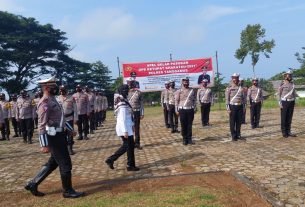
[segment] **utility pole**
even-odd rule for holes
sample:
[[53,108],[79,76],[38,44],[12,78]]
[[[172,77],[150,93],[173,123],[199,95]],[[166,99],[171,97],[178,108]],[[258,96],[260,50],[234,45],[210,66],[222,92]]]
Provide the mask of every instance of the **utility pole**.
[[120,62],[119,57],[117,57],[117,61],[118,67],[119,77],[121,77],[120,66]]
[[218,54],[216,50],[216,71],[217,83],[218,81],[217,85],[218,89],[217,87],[218,93],[218,107],[219,111],[221,109],[220,96],[220,84],[219,80],[220,81],[219,77],[220,73],[219,75],[218,64]]
[[170,52],[170,61],[172,61],[172,54]]

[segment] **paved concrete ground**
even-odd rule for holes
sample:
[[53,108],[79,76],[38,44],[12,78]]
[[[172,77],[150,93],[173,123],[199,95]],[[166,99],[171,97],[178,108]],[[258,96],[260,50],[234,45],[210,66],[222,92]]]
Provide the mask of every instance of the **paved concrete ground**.
[[[210,122],[212,126],[202,129],[199,119],[199,113],[196,114],[193,129],[193,134],[196,145],[183,146],[180,134],[172,134],[164,126],[161,114],[145,117],[141,124],[142,129],[141,133],[142,137],[143,150],[136,150],[136,163],[142,169],[135,173],[126,171],[126,156],[120,158],[115,164],[115,170],[110,170],[104,163],[105,158],[115,151],[121,143],[115,134],[114,128],[115,124],[113,117],[108,116],[107,123],[86,141],[76,141],[75,148],[76,154],[72,157],[74,182],[78,179],[90,182],[119,178],[170,175],[195,172],[205,172],[222,170],[227,171],[234,170],[252,179],[274,195],[280,201],[287,206],[305,206],[305,127],[304,123],[305,111],[303,107],[295,110],[292,129],[299,137],[285,139],[281,137],[279,109],[263,110],[261,124],[263,128],[252,130],[249,124],[242,126],[242,135],[247,138],[247,141],[230,142],[228,118],[225,111],[211,112]],[[14,138],[9,142],[0,142],[0,193],[16,191],[22,191],[24,185],[47,160],[48,155],[39,153],[39,144],[37,140],[31,145],[23,144],[21,138]],[[59,175],[58,170],[47,178],[47,182],[59,182]]]

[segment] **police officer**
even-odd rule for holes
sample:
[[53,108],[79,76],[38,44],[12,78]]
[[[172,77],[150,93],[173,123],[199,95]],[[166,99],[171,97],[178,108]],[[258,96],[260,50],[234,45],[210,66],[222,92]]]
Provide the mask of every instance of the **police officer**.
[[135,73],[134,71],[130,73],[130,75],[131,79],[135,82],[132,84],[136,85],[134,87],[138,89],[140,89],[140,85],[138,81],[136,79],[136,74],[137,76],[136,71]]
[[25,90],[21,90],[20,95],[21,95],[17,100],[17,111],[16,118],[17,116],[17,121],[20,122],[20,126],[22,131],[22,135],[23,137],[24,143],[32,144],[33,131],[34,127],[34,113],[36,113],[34,107],[33,107],[31,98],[30,98]]
[[292,76],[293,72],[290,70],[285,73],[284,74],[284,83],[279,87],[278,92],[278,97],[279,105],[281,109],[281,128],[282,134],[284,138],[292,137],[296,137],[296,135],[291,133],[291,126],[294,109],[295,103],[296,93],[295,86],[292,80]]
[[202,82],[201,87],[197,92],[197,101],[201,108],[201,116],[202,126],[208,126],[209,124],[209,120],[210,108],[213,101],[211,89],[207,87],[208,81],[207,79],[203,79]]
[[177,90],[175,87],[175,82],[174,80],[170,80],[169,83],[169,87],[170,87],[167,94],[168,95],[166,99],[167,99],[168,105],[169,120],[171,128],[171,133],[179,133],[178,128],[178,115],[176,114],[175,105],[175,94]]
[[[248,90],[244,83],[244,79],[242,78],[239,79],[240,86],[241,86],[244,93],[244,96],[247,97],[247,92]],[[242,122],[242,124],[246,124],[246,104],[244,104],[243,107]]]
[[39,101],[42,96],[43,95],[41,90],[40,90],[35,93],[35,97],[32,101],[33,106],[35,111],[34,116],[34,121],[35,129],[37,129],[38,125],[38,117],[36,112],[37,110],[37,105]]
[[72,96],[75,101],[77,105],[78,121],[77,120],[78,131],[79,135],[78,140],[83,140],[83,139],[87,140],[88,138],[88,128],[89,130],[88,123],[88,118],[90,114],[90,104],[89,99],[87,95],[83,93],[81,85],[77,85],[76,88],[76,93],[72,94],[74,95]]
[[85,86],[85,93],[88,97],[90,106],[89,123],[90,134],[94,134],[94,131],[96,127],[95,126],[94,106],[95,100],[95,95],[88,86]]
[[108,100],[106,96],[104,91],[101,92],[102,100],[102,108],[101,115],[102,113],[101,119],[102,123],[104,123],[106,119],[106,114],[108,107]]
[[261,111],[261,108],[263,101],[262,89],[258,86],[258,78],[253,78],[252,81],[252,85],[248,90],[247,98],[250,105],[250,111],[251,127],[252,129],[257,128],[259,128],[259,124]]
[[169,114],[168,99],[169,86],[169,82],[167,80],[165,83],[165,88],[161,93],[161,102],[163,110],[165,126],[166,128],[170,128],[169,118]]
[[143,149],[142,148],[140,144],[140,120],[144,118],[144,108],[143,99],[142,95],[140,91],[136,86],[137,86],[135,81],[132,78],[129,82],[130,92],[129,90],[128,96],[128,100],[132,107],[133,113],[134,128],[135,138],[135,148],[139,149]]
[[11,112],[11,116],[12,124],[14,129],[14,133],[15,133],[13,137],[19,137],[21,134],[20,122],[17,121],[17,96],[16,94],[12,94],[11,99],[13,100],[10,103]]
[[[60,94],[57,98],[58,103],[60,104],[63,109],[65,118],[66,120],[73,129],[74,131],[74,123],[77,123],[78,117],[77,112],[77,108],[76,103],[72,96],[69,96],[66,88],[63,84],[59,89]],[[73,146],[74,142],[73,137],[71,134],[68,134],[67,137],[68,150],[70,155],[74,155]]]
[[99,113],[101,109],[102,99],[101,95],[100,94],[99,90],[95,89],[94,91],[95,97],[94,108],[95,124],[96,128],[99,127],[100,127],[100,122],[101,124],[100,117],[100,113]]
[[[38,82],[41,86],[43,90],[43,96],[38,104],[38,117],[39,122],[38,124],[39,140],[41,147],[41,151],[45,153],[51,152],[51,155],[48,161],[42,168],[34,178],[25,186],[25,189],[31,192],[35,196],[44,196],[44,193],[38,191],[38,185],[50,174],[59,166],[60,173],[63,189],[63,198],[77,198],[85,194],[81,192],[76,192],[72,187],[72,173],[71,175],[72,166],[71,159],[67,147],[67,141],[66,139],[67,133],[75,134],[73,130],[69,124],[65,122],[64,112],[60,104],[56,100],[55,96],[57,93],[58,88],[56,84],[55,76],[51,78],[46,80],[42,80]],[[65,131],[66,126],[69,132]]]
[[239,83],[239,75],[238,73],[234,73],[231,77],[232,78],[232,82],[230,86],[226,89],[225,95],[226,99],[226,106],[230,119],[230,128],[232,139],[232,141],[236,141],[239,139],[245,140],[244,139],[241,135],[241,127],[243,111],[243,107],[245,107],[246,99],[245,94],[242,88]]
[[180,115],[181,131],[181,132],[183,139],[183,145],[194,144],[192,140],[192,127],[194,116],[194,112],[196,105],[196,97],[194,89],[190,88],[189,85],[189,79],[190,78],[186,77],[182,79],[182,85],[181,89],[176,92],[175,97],[175,103],[176,111],[177,115]]
[[9,121],[11,114],[10,103],[7,101],[4,93],[1,93],[0,96],[0,103],[2,110],[3,125],[1,129],[2,140],[10,140],[9,135],[10,137],[10,128]]
[[210,81],[210,75],[207,74],[207,68],[208,70],[207,66],[203,66],[202,69],[202,73],[198,78],[198,82],[197,80],[198,85],[201,85],[202,81],[203,80],[205,79],[209,82],[207,82],[209,85]]

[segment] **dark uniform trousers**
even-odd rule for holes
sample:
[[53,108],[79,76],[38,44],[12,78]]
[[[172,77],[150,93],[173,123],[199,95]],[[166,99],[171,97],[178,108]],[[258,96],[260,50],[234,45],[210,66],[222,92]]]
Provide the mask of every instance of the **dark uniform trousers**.
[[181,133],[183,138],[183,142],[188,143],[188,142],[192,142],[192,126],[194,118],[194,109],[179,109],[180,118],[181,128]]
[[4,138],[9,139],[10,131],[9,119],[7,118],[6,118],[2,121],[4,121],[3,125],[1,129],[2,138],[4,139],[6,139]]
[[[69,134],[67,134],[67,144],[69,145],[73,145],[74,144],[73,135]],[[69,120],[71,121],[67,121],[72,128],[73,130],[74,128],[74,120]]]
[[236,139],[242,134],[240,133],[242,120],[243,110],[243,106],[241,105],[230,105],[230,111],[231,109],[230,118],[230,127],[231,135],[233,139]]
[[210,111],[211,103],[201,103],[201,117],[202,125],[205,126],[209,124],[209,119]]
[[141,114],[140,116],[140,111],[133,111],[133,115],[134,127],[135,139],[135,143],[136,145],[140,145],[140,118]]
[[91,132],[93,130],[95,130],[95,117],[94,113],[95,115],[94,111],[91,111],[89,117],[89,123]]
[[83,115],[78,115],[78,120],[77,124],[78,128],[78,131],[80,138],[83,138],[83,131],[85,136],[85,138],[88,134],[88,118],[87,114],[81,114]]
[[250,108],[251,124],[252,127],[259,127],[260,116],[261,110],[261,102],[256,102],[258,103],[252,102]]
[[35,127],[37,130],[38,124],[38,118],[37,116],[34,120]]
[[15,135],[21,135],[21,131],[20,122],[17,122],[17,120],[14,116],[12,119],[12,124],[14,129]]
[[48,140],[49,146],[48,146],[50,150],[51,156],[48,161],[45,165],[48,169],[48,174],[49,174],[53,171],[59,166],[60,173],[61,177],[67,176],[71,176],[72,164],[70,156],[68,151],[66,138],[67,134],[64,132],[60,132],[62,133],[58,133],[54,136],[49,136],[48,134]]
[[291,133],[291,126],[293,114],[294,111],[295,101],[282,101],[281,116],[281,129],[283,134],[287,134]]
[[95,122],[95,127],[97,128],[99,125],[100,121],[99,118],[100,120],[99,116],[99,112],[94,112]]
[[31,141],[33,136],[33,129],[34,127],[33,118],[29,118],[27,119],[20,119],[20,125],[22,133],[22,134],[24,141],[27,141],[28,138],[28,141]]
[[242,124],[246,124],[246,106],[242,106],[243,110],[242,111],[242,118],[241,122]]
[[175,112],[175,105],[169,104],[169,122],[172,129],[173,130],[177,129],[178,125],[178,117],[176,113]]
[[133,136],[128,136],[128,138],[127,139],[122,136],[121,138],[123,142],[121,146],[114,154],[110,156],[107,160],[109,160],[113,162],[115,161],[121,156],[125,153],[127,152],[127,163],[128,167],[135,167],[135,163],[134,148],[134,140]]
[[163,110],[164,118],[165,126],[168,127],[169,127],[170,123],[168,119],[169,119],[169,110],[168,112],[166,103],[163,103]]
[[106,110],[104,110],[100,113],[102,114],[101,119],[101,120],[103,123],[106,119]]

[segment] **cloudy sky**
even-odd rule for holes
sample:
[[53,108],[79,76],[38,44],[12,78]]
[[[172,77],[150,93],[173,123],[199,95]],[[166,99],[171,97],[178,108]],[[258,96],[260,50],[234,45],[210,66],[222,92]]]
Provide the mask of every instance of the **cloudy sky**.
[[[70,52],[70,56],[83,61],[90,62],[100,60],[109,67],[112,72],[113,77],[118,77],[118,72],[116,59],[117,55],[123,63],[134,62],[167,61],[171,52],[174,60],[188,59],[206,57],[215,57],[215,51],[218,51],[220,71],[226,79],[234,72],[238,72],[245,78],[252,76],[251,63],[249,57],[242,65],[234,57],[235,50],[239,47],[240,33],[248,24],[260,23],[266,30],[266,39],[274,39],[276,44],[270,59],[266,59],[262,56],[256,67],[257,76],[267,78],[274,74],[285,70],[289,67],[298,68],[299,64],[294,56],[295,52],[303,52],[301,48],[305,46],[305,29],[304,25],[305,13],[305,2],[301,0],[290,1],[286,0],[279,0],[275,1],[269,0],[191,0],[187,1],[177,0],[110,0],[85,0],[81,1],[69,0],[0,0],[0,10],[35,18],[42,24],[50,23],[65,32],[69,43],[74,49]],[[214,58],[214,68],[216,66]]]

